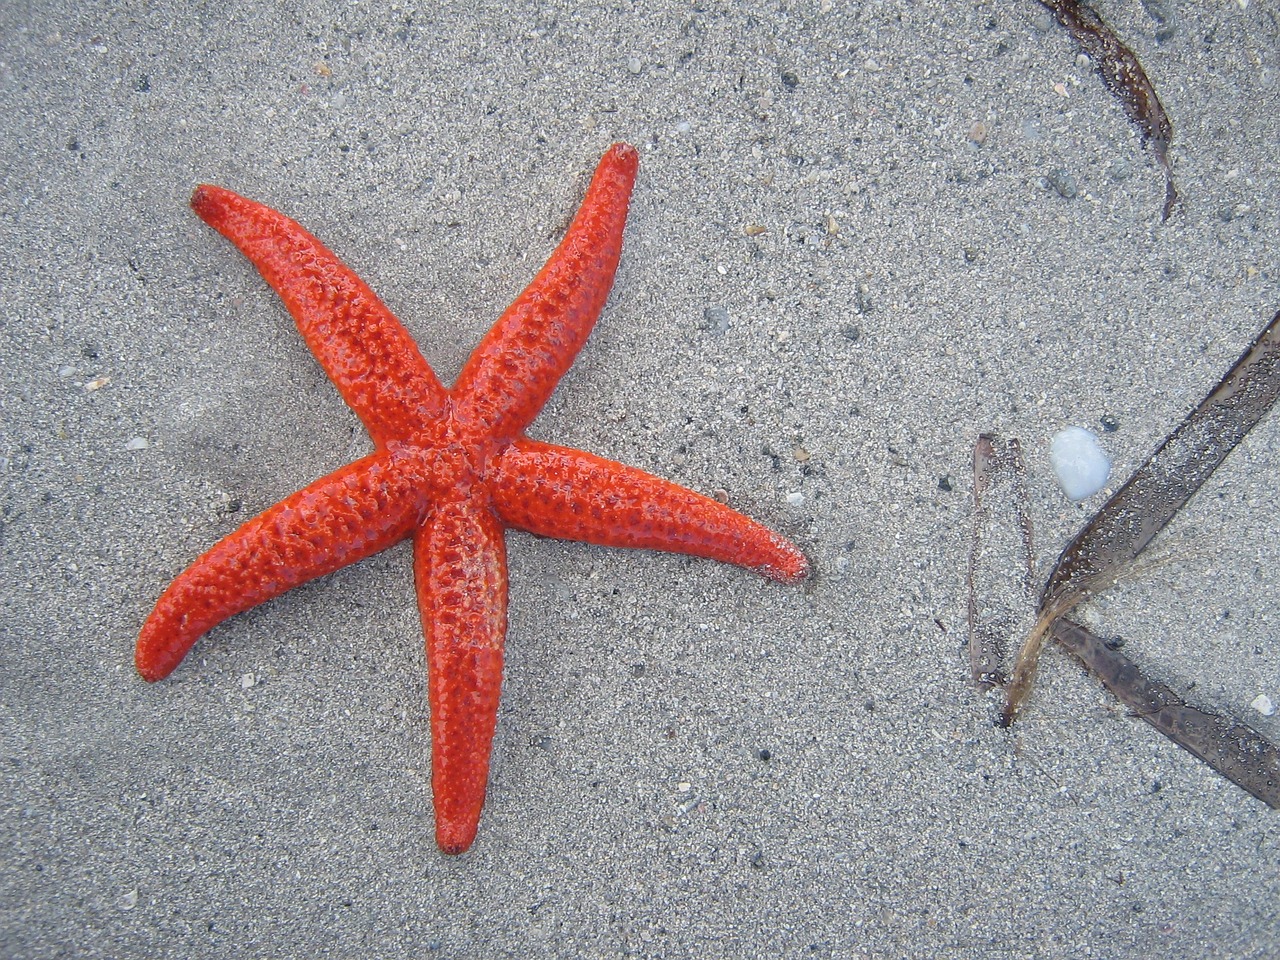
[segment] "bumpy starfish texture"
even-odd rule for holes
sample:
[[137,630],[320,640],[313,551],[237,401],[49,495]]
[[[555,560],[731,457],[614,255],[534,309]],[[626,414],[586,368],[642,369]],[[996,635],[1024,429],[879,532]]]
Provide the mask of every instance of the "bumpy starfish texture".
[[205,631],[294,587],[413,537],[416,589],[425,633],[432,734],[432,772],[437,844],[446,853],[461,853],[474,841],[485,795],[501,680],[508,593],[504,533],[507,528],[602,545],[666,550],[734,563],[786,583],[804,578],[809,566],[798,548],[773,532],[718,502],[646,473],[584,452],[530,440],[522,436],[584,344],[608,296],[616,270],[638,157],[634,147],[617,143],[602,158],[574,221],[543,269],[480,342],[451,390],[444,389],[405,328],[357,276],[300,225],[271,209],[216,186],[200,185],[191,200],[195,213],[239,248],[280,295],[313,353],[372,437],[376,450],[266,509],[201,556],[167,588],[141,630],[136,651],[137,670],[149,682],[168,676]]

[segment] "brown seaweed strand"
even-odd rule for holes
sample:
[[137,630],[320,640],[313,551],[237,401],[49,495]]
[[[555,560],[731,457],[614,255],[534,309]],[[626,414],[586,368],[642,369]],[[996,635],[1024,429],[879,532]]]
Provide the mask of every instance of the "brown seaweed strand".
[[1018,653],[1006,692],[1005,706],[998,722],[1000,726],[1007,727],[1011,725],[1022,708],[1032,688],[1038,666],[1039,657],[1049,630],[1057,616],[1068,611],[1064,610],[1057,613],[1041,613]]
[[1233,783],[1275,809],[1280,809],[1280,749],[1251,727],[1240,721],[1192,706],[1167,686],[1151,681],[1126,657],[1086,628],[1066,618],[1062,618],[1053,623],[1052,636],[1082,662],[1114,696],[1167,738],[1200,759]]
[[[1005,642],[1016,629],[1019,618],[1014,607],[1022,605],[1024,613],[1029,613],[1035,592],[1032,541],[1032,527],[1025,484],[1026,469],[1020,443],[1015,437],[1006,442],[990,434],[979,435],[974,451],[974,514],[968,575],[969,611],[969,652],[972,680],[981,692],[1007,680],[1001,667]],[[1020,547],[1019,566],[1023,571],[1021,589],[1016,598],[1002,591],[991,591],[989,582],[979,583],[981,573],[990,573],[995,548],[992,524],[1004,517],[994,518],[989,500],[997,484],[1005,487],[1019,535]]]
[[1185,418],[1064,549],[1046,585],[1040,607],[1044,611],[1075,605],[1087,596],[1109,587],[1211,475],[1241,440],[1269,412],[1280,393],[1280,315],[1279,311],[1208,395]]
[[1061,553],[1042,594],[1036,626],[1023,644],[1009,684],[1002,723],[1010,724],[1029,694],[1041,645],[1053,621],[1090,597],[1114,584],[1141,552],[1215,470],[1253,426],[1267,414],[1280,394],[1280,315],[1279,311],[1217,385],[1163,442],[1152,455],[1095,514]]
[[1039,0],[1042,4],[1051,10],[1096,67],[1108,89],[1120,102],[1131,122],[1136,125],[1164,170],[1166,183],[1165,199],[1162,211],[1162,221],[1167,221],[1178,196],[1175,187],[1168,151],[1173,135],[1172,124],[1138,58],[1115,34],[1091,7],[1073,0]]

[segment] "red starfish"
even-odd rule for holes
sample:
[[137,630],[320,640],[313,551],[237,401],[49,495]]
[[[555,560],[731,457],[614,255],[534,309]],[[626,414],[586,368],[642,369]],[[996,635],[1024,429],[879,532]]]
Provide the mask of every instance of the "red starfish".
[[444,389],[403,326],[355,274],[301,226],[275,211],[216,186],[200,185],[191,199],[195,212],[243,251],[282,298],[313,353],[370,433],[376,450],[263,511],[201,556],[169,586],[142,628],[136,651],[137,670],[149,682],[168,676],[201,635],[230,616],[413,536],[415,581],[426,640],[432,735],[433,786],[438,847],[459,854],[473,843],[483,803],[500,688],[507,605],[506,527],[602,545],[659,549],[732,562],[788,583],[805,577],[808,563],[795,545],[726,506],[647,473],[576,450],[530,440],[522,436],[578,353],[606,302],[615,275],[638,155],[630,145],[616,144],[603,156],[573,224],[538,276],[504,313],[471,356],[452,391]]

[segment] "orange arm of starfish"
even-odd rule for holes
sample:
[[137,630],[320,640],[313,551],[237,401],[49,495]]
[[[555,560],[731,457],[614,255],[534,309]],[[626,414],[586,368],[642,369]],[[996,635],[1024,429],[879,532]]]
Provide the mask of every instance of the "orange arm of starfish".
[[506,626],[507,574],[503,528],[489,506],[477,497],[441,504],[414,536],[415,581],[426,642],[432,738],[432,777],[438,847],[447,854],[466,851],[475,837],[487,786],[490,751],[497,721]]
[[655,549],[714,559],[752,569],[781,582],[795,582],[806,576],[809,564],[801,551],[783,537],[723,504],[641,470],[573,449],[522,439],[509,445],[491,464],[490,484],[495,509],[506,524],[543,536],[577,540],[605,546]]
[[220,187],[200,185],[191,199],[192,208],[203,220],[234,243],[282,298],[308,345],[349,406],[356,412],[380,449],[389,441],[406,437],[426,419],[437,415],[447,400],[446,392],[403,325],[351,269],[301,226],[279,212]]
[[584,344],[608,298],[621,253],[623,233],[638,163],[637,150],[628,144],[614,144],[600,161],[578,212],[566,234],[541,271],[497,321],[469,358],[452,391],[458,406],[458,421],[491,438],[506,438],[520,433],[532,422]]
[[202,555],[167,588],[143,626],[136,648],[136,668],[147,681],[161,680],[175,668],[201,635],[226,619],[308,581],[380,551],[409,535],[424,508],[420,494],[421,476],[392,462],[388,455],[373,455],[348,465],[306,487],[254,517]]

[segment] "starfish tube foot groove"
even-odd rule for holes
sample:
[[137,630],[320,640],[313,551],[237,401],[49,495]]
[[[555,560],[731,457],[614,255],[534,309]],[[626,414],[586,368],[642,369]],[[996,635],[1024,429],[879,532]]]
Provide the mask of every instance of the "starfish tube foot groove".
[[601,159],[580,209],[545,266],[481,341],[449,391],[440,383],[408,332],[362,280],[304,228],[278,212],[219,187],[201,185],[191,200],[196,213],[240,249],[282,299],[315,357],[373,438],[375,452],[328,475],[257,515],[201,556],[166,589],[141,630],[136,649],[137,670],[149,682],[172,673],[199,637],[229,617],[413,536],[416,590],[425,634],[432,735],[432,774],[437,844],[446,854],[466,851],[476,835],[485,795],[502,678],[507,599],[506,528],[601,545],[665,550],[737,564],[783,582],[797,582],[809,572],[804,554],[789,541],[728,507],[656,476],[581,451],[528,440],[524,434],[586,341],[608,297],[616,271],[639,155],[628,144],[615,144]]

